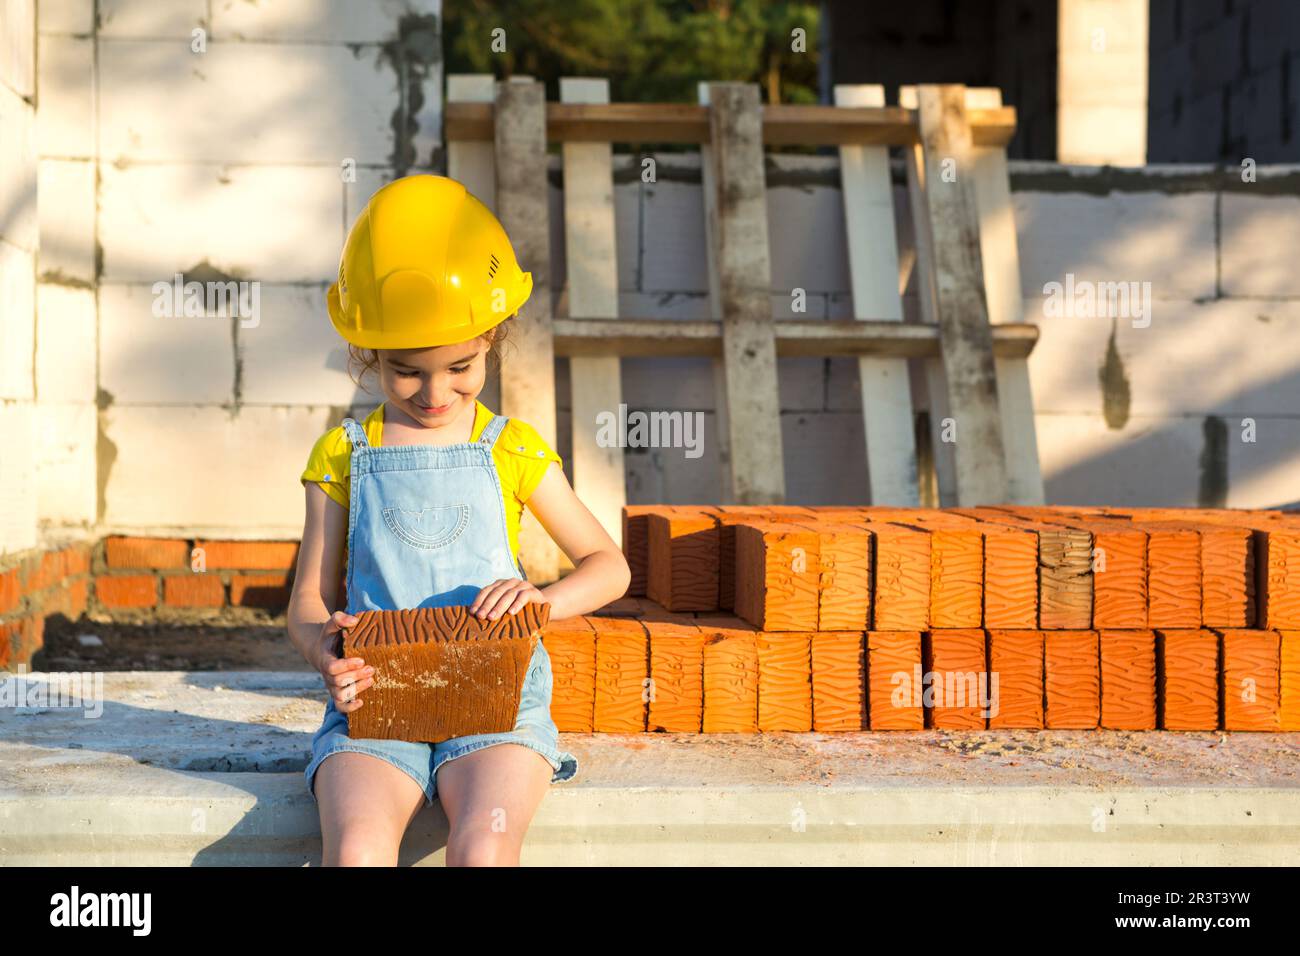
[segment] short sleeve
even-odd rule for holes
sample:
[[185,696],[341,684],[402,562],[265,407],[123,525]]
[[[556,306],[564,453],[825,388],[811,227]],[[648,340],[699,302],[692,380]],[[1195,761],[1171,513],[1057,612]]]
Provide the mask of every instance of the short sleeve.
[[316,442],[309,455],[306,466],[300,478],[302,483],[316,482],[326,494],[346,509],[349,505],[350,449],[343,429],[339,427],[328,431]]
[[520,501],[526,502],[541,482],[552,462],[562,466],[562,459],[531,425],[513,417],[502,433],[500,440],[508,456],[516,477],[515,493]]

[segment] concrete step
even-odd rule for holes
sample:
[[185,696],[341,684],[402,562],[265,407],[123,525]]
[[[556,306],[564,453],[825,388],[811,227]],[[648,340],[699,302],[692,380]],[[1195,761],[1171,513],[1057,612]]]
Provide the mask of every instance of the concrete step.
[[[563,745],[581,761],[578,776],[551,789],[529,831],[522,858],[524,865],[910,864],[1259,865],[1290,863],[1300,855],[1300,734],[1040,731],[944,732],[714,735],[562,735]],[[0,865],[305,865],[320,861],[319,817],[302,775],[326,699],[318,674],[290,672],[108,672],[87,680],[75,706],[54,706],[70,675],[27,674],[0,690]],[[442,864],[447,822],[437,802],[416,818],[403,843],[402,863]],[[15,706],[4,695],[22,681],[50,692],[46,706]]]

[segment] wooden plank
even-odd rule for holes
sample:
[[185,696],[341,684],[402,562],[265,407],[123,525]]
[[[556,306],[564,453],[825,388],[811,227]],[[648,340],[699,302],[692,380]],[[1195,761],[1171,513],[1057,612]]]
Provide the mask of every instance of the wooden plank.
[[[980,247],[989,320],[993,325],[1024,322],[1024,309],[1013,204],[1011,200],[1005,146],[977,146],[973,149],[976,194],[980,226]],[[1008,500],[1015,504],[1044,505],[1045,493],[1039,458],[1028,364],[1026,357],[997,357],[995,353],[1003,437],[1007,459]],[[991,109],[1001,107],[1001,91],[995,88],[967,89],[966,106]]]
[[[495,145],[489,123],[486,136],[467,140],[447,138],[447,175],[463,184],[470,192],[490,209],[496,211]],[[491,105],[495,98],[495,80],[491,74],[455,74],[447,77],[447,106],[470,104],[484,104],[490,109],[487,116],[491,117]]]
[[957,432],[954,444],[958,504],[964,506],[1006,502],[1008,486],[992,339],[985,302],[972,152],[973,144],[966,112],[964,85],[921,85],[917,91],[925,175],[924,192],[932,242],[935,291],[948,396]]
[[[639,103],[589,104],[549,103],[546,110],[547,140],[563,142],[673,142],[702,144],[709,141],[710,131],[707,107],[675,103]],[[845,109],[837,106],[778,104],[763,106],[761,137],[763,145],[807,144],[900,146],[918,142],[917,117],[914,110],[887,106]],[[445,108],[444,125],[448,141],[490,140],[492,136],[492,109],[490,104],[448,101]],[[972,134],[977,145],[1005,145],[1015,132],[1016,114],[1012,107],[970,111]]]
[[[557,442],[549,244],[548,191],[545,128],[545,92],[543,84],[530,79],[513,78],[498,85],[496,95],[496,185],[497,213],[523,269],[532,273],[533,291],[511,331],[514,346],[505,350],[501,365],[501,414],[524,418],[553,448]],[[549,535],[529,510],[525,508],[520,531],[520,559],[531,583],[552,582],[558,578],[559,552]]]
[[[876,316],[901,324],[904,312],[898,286],[899,273],[888,149],[883,146],[844,145],[840,147],[840,169],[855,320]],[[878,505],[917,506],[919,499],[911,390],[907,362],[904,358],[862,357],[858,361],[867,459],[870,503]],[[834,90],[836,106],[846,108],[884,106],[884,88],[879,85],[837,85]]]
[[[572,320],[618,315],[618,285],[611,143],[567,141],[562,145],[566,255],[569,314]],[[598,445],[600,415],[617,415],[622,399],[619,354],[569,356],[572,411],[572,462],[574,490],[620,547],[622,542],[622,509],[626,502],[624,450],[620,444]],[[561,77],[560,96],[565,103],[608,103],[609,89],[608,79]]]
[[710,106],[710,137],[707,190],[715,202],[710,215],[711,259],[716,262],[718,298],[714,308],[722,316],[725,398],[730,464],[728,503],[756,505],[784,503],[785,491],[776,350],[772,312],[764,153],[761,138],[761,106],[758,88],[755,84],[710,83],[704,92]]
[[[933,468],[934,482],[922,481],[924,493],[921,503],[927,507],[951,507],[957,504],[954,446],[949,437],[947,421],[951,416],[947,398],[947,390],[941,355],[937,351],[928,356],[922,367],[930,431],[929,460]],[[939,321],[933,266],[933,240],[925,198],[925,167],[920,142],[903,148],[915,252],[914,274],[917,280],[918,299],[922,322],[937,329]],[[900,104],[911,109],[916,108],[916,87],[900,87]]]
[[[601,318],[580,319],[555,318],[553,322],[556,355],[616,355],[653,357],[722,356],[722,322],[714,320],[687,320],[624,318]],[[903,358],[937,357],[940,353],[940,336],[937,326],[881,321],[837,320],[776,320],[773,325],[778,357],[873,356]],[[1022,357],[1030,353],[1040,332],[1034,324],[1001,325],[992,329],[995,356]]]

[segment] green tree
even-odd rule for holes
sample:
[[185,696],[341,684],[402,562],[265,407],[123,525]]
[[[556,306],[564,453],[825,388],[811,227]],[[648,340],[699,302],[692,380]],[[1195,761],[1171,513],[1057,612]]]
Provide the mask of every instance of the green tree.
[[[696,102],[698,81],[739,81],[760,83],[765,103],[817,103],[819,4],[754,0],[447,0],[444,6],[443,45],[447,73],[491,73],[498,77],[528,74],[546,83],[548,99],[557,100],[560,76],[607,77],[614,102]],[[803,30],[803,52],[795,52],[795,30]],[[504,41],[505,51],[494,50],[494,36]]]

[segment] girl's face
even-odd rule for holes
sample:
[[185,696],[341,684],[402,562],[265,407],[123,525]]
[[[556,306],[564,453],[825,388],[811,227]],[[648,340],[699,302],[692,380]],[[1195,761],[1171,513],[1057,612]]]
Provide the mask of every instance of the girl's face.
[[380,383],[387,400],[398,407],[416,422],[426,427],[439,427],[455,422],[466,407],[471,407],[485,384],[487,343],[481,337],[464,343],[419,349],[379,350]]

